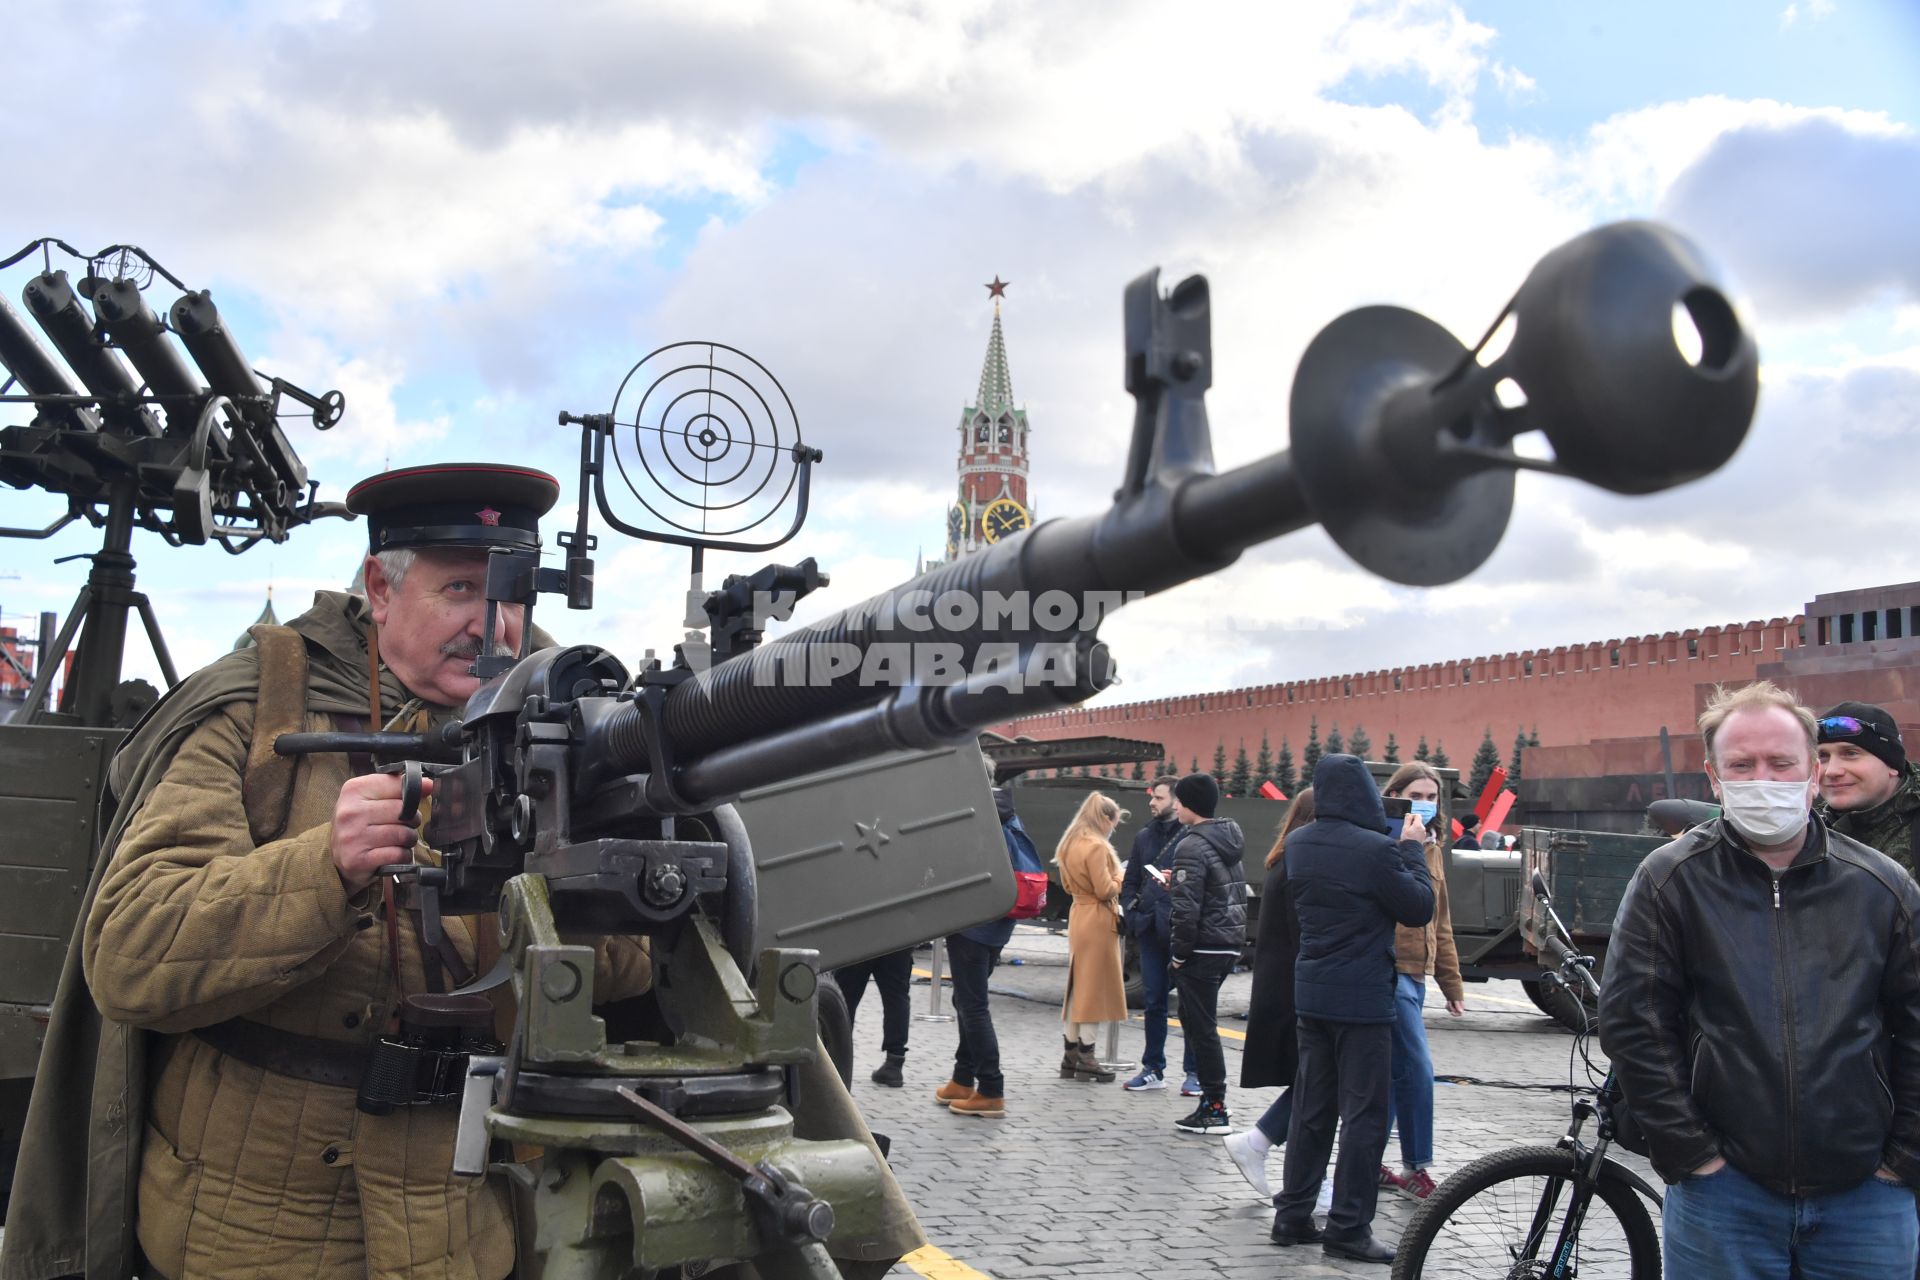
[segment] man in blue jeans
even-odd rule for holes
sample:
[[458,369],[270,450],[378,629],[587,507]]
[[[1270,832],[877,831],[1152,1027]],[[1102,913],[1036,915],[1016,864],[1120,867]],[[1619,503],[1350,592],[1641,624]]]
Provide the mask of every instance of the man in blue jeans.
[[1817,779],[1815,720],[1787,692],[1763,680],[1735,691],[1717,691],[1700,717],[1709,777],[1725,816],[1693,829],[1647,857],[1630,882],[1611,935],[1600,1012],[1601,1041],[1649,1144],[1653,1168],[1670,1184],[1663,1210],[1666,1274],[1739,1280],[1846,1280],[1913,1275],[1917,1240],[1913,1187],[1920,1184],[1920,890],[1899,863],[1828,828],[1809,812]]
[[[1121,905],[1128,928],[1136,939],[1144,994],[1145,1046],[1141,1061],[1141,1071],[1123,1084],[1128,1092],[1165,1089],[1165,1056],[1172,972],[1170,965],[1171,899],[1164,884],[1171,865],[1171,845],[1182,829],[1173,811],[1173,779],[1156,779],[1149,791],[1150,820],[1134,834],[1121,892]],[[1190,1096],[1199,1096],[1192,1041],[1184,1037],[1183,1072],[1193,1085]]]

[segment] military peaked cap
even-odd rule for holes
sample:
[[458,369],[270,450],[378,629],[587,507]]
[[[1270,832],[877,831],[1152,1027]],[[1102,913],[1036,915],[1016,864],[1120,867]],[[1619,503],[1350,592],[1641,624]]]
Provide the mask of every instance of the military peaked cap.
[[557,501],[560,487],[554,476],[529,468],[483,463],[448,463],[386,471],[364,479],[350,489],[345,503],[353,513],[367,517],[370,552],[422,547],[531,548],[539,546],[538,521]]

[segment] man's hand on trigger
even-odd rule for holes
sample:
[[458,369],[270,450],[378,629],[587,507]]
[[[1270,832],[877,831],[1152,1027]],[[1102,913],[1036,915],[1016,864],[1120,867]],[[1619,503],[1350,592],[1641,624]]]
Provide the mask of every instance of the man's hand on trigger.
[[[369,885],[377,867],[410,860],[417,834],[418,818],[411,824],[401,823],[402,779],[398,774],[374,773],[351,778],[342,788],[335,807],[331,831],[331,857],[349,897]],[[422,797],[432,794],[433,778],[423,779]]]

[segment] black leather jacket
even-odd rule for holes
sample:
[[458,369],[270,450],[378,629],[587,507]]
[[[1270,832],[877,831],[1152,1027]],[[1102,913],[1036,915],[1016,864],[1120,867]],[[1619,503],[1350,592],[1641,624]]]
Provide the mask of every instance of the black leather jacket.
[[1793,864],[1776,874],[1721,820],[1698,827],[1648,856],[1629,883],[1608,945],[1599,1033],[1632,1109],[1648,1136],[1654,1168],[1671,1184],[1719,1154],[1747,1176],[1781,1194],[1810,1195],[1857,1187],[1884,1164],[1912,1187],[1920,1184],[1920,888],[1892,859],[1824,828],[1816,817]]

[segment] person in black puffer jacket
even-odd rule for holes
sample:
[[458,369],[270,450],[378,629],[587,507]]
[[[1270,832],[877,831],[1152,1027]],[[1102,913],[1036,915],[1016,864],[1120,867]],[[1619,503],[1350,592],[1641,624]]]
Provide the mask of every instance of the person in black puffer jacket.
[[1182,1031],[1192,1048],[1203,1096],[1195,1111],[1175,1124],[1182,1133],[1223,1134],[1231,1128],[1226,1106],[1226,1069],[1216,1021],[1218,990],[1245,946],[1247,890],[1243,867],[1243,834],[1235,821],[1214,818],[1221,792],[1211,775],[1196,773],[1182,778],[1174,787],[1175,813],[1184,830],[1173,846],[1168,889],[1171,899],[1171,963],[1178,977]]
[[[1378,788],[1364,763],[1349,754],[1323,755],[1314,772],[1316,820],[1289,836],[1283,856],[1300,932],[1296,977],[1298,1063],[1282,1193],[1275,1197],[1274,1242],[1290,1245],[1323,1239],[1327,1254],[1369,1262],[1390,1263],[1394,1252],[1375,1241],[1370,1228],[1377,1202],[1377,1169],[1386,1144],[1392,1023],[1395,1015],[1395,925],[1424,926],[1433,916],[1435,897],[1422,850],[1426,827],[1410,814],[1393,834]],[[1336,1120],[1342,1134],[1325,1237],[1310,1218],[1334,1140]]]

